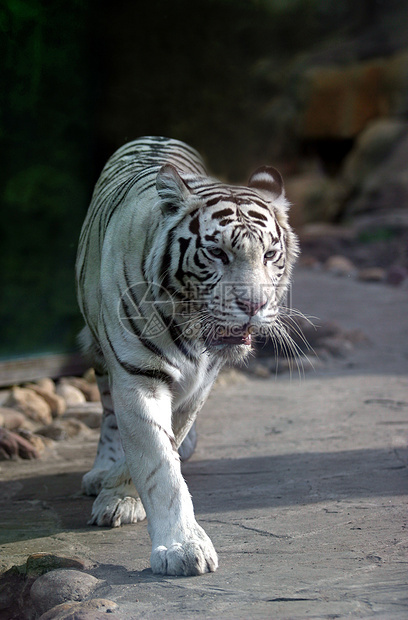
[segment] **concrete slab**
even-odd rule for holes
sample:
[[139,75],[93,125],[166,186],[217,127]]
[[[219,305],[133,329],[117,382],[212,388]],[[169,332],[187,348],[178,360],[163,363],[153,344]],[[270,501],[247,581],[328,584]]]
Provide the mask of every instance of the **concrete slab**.
[[59,444],[56,455],[37,462],[2,462],[0,568],[23,563],[29,554],[42,551],[87,558],[96,564],[90,572],[111,584],[107,597],[120,605],[111,618],[276,618],[407,618],[407,510],[408,340],[407,291],[374,284],[362,283],[308,271],[297,271],[292,302],[307,314],[337,320],[344,329],[362,329],[370,338],[370,343],[353,351],[347,358],[334,360],[301,378],[247,379],[215,388],[199,420],[199,445],[191,461],[183,465],[199,521],[211,537],[219,554],[220,568],[216,573],[192,578],[157,577],[149,569],[150,544],[145,523],[110,530],[85,525],[93,502],[79,493],[81,476],[91,465],[97,437]]

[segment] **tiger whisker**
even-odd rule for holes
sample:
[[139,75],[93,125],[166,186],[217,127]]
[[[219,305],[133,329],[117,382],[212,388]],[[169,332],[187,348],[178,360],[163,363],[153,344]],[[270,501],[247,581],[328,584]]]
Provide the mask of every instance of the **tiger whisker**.
[[305,371],[303,361],[303,352],[299,346],[291,337],[287,331],[286,326],[282,324],[278,318],[272,329],[272,340],[276,351],[276,339],[282,348],[289,365],[290,376],[292,376],[293,365],[295,363],[300,377],[304,377]]

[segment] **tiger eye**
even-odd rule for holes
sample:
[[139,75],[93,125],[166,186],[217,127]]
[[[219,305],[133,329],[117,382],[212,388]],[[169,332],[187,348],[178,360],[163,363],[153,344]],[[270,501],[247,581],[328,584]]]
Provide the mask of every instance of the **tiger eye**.
[[271,250],[267,252],[266,252],[264,256],[264,264],[274,259],[277,253],[277,250]]
[[208,248],[208,252],[214,257],[221,260],[224,264],[228,264],[229,260],[229,258],[226,252],[220,248],[216,247],[212,248]]

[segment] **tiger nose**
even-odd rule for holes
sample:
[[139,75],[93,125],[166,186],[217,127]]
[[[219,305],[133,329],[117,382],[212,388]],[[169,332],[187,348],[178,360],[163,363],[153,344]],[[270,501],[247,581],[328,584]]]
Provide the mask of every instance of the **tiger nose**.
[[241,299],[237,298],[236,301],[238,307],[249,316],[251,317],[255,315],[266,305],[267,301],[260,301],[262,302],[246,299]]

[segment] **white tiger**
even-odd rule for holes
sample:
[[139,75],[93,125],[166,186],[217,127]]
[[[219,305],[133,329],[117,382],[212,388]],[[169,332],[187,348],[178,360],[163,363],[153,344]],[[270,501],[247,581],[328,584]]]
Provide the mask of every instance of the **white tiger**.
[[94,365],[104,410],[100,441],[93,469],[83,477],[83,492],[97,495],[93,508],[91,524],[117,526],[147,518],[152,545],[151,566],[154,573],[173,575],[194,575],[216,570],[219,561],[211,541],[196,521],[192,501],[180,469],[180,456],[188,459],[195,447],[195,420],[224,361],[242,359],[250,352],[252,335],[279,332],[279,301],[287,288],[293,264],[298,251],[297,240],[288,223],[286,199],[280,174],[270,166],[258,169],[251,177],[247,187],[230,186],[208,177],[198,152],[181,142],[165,138],[145,137],[123,146],[109,159],[98,181],[81,233],[76,267],[79,304],[87,326],[82,333],[83,344]]

